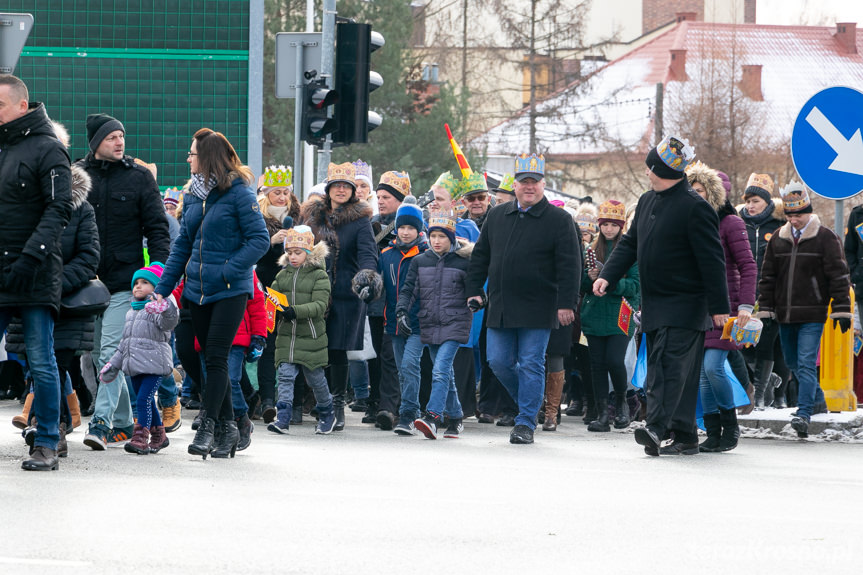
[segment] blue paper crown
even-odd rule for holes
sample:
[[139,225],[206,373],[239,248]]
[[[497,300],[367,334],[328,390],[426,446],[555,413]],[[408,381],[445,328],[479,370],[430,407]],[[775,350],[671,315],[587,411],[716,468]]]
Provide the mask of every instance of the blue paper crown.
[[545,165],[545,160],[543,155],[538,155],[534,153],[529,155],[524,153],[515,158],[515,174],[532,173],[544,175]]
[[679,172],[683,172],[695,156],[694,151],[686,140],[677,138],[673,136],[666,136],[657,147],[657,152],[664,163],[672,169]]

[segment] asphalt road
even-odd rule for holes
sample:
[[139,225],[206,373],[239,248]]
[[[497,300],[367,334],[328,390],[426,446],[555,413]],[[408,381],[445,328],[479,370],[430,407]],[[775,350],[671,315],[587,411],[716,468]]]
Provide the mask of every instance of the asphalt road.
[[632,432],[588,433],[579,419],[565,418],[557,433],[539,432],[534,446],[510,446],[507,429],[468,421],[462,439],[429,441],[418,437],[401,437],[360,424],[358,414],[350,414],[346,432],[316,437],[311,423],[293,428],[289,436],[271,435],[259,421],[251,447],[232,460],[204,460],[186,454],[192,411],[185,415],[183,427],[169,436],[173,445],[157,455],[133,456],[116,447],[97,454],[82,445],[83,427],[69,436],[70,453],[57,472],[37,473],[19,470],[27,449],[9,421],[19,408],[17,402],[0,401],[0,573],[31,574],[314,573],[318,574],[411,573],[635,573],[756,573],[849,572],[859,560],[861,501],[863,494],[863,445],[745,439],[733,453],[650,458],[634,443]]

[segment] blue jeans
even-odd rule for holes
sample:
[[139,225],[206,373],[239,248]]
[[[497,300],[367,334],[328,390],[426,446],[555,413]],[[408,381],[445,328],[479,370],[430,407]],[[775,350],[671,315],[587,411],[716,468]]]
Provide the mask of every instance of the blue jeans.
[[488,362],[492,370],[509,394],[518,405],[519,413],[515,420],[515,425],[524,425],[532,429],[536,428],[536,418],[542,402],[545,385],[545,354],[551,330],[532,328],[487,328],[487,352]]
[[410,336],[390,335],[396,364],[398,369],[401,397],[399,412],[399,419],[405,421],[412,421],[420,416],[419,393],[421,378],[421,360],[424,347],[418,333]]
[[732,382],[728,379],[725,369],[725,362],[729,352],[726,350],[709,348],[704,350],[699,386],[700,396],[703,414],[717,414],[720,409],[725,410],[735,409]]
[[438,345],[430,344],[429,349],[433,364],[431,388],[431,393],[426,408],[427,412],[437,415],[444,415],[454,419],[463,419],[463,414],[456,387],[453,366],[453,361],[459,348],[459,343],[451,340]]
[[[228,356],[228,372],[231,388],[231,401],[235,419],[247,414],[248,408],[240,383],[247,348],[243,346],[231,346]],[[202,376],[205,382],[207,373],[205,359],[203,354],[199,354]]]
[[[158,389],[158,402],[163,407],[169,407],[175,405],[179,395],[179,391],[175,380],[173,374],[169,374],[161,379]],[[179,363],[176,354],[174,346],[175,342],[174,336],[172,332],[171,339],[171,345],[173,356],[173,361],[175,366]]]
[[[126,314],[130,308],[131,291],[121,291],[111,295],[108,309],[95,322],[94,349],[91,353],[97,372],[111,359],[118,347],[122,337]],[[133,426],[133,419],[130,390],[123,373],[121,372],[114,380],[108,383],[99,383],[91,424],[100,423],[107,428],[125,428]]]
[[312,389],[315,397],[317,408],[327,408],[331,406],[333,401],[323,367],[311,369],[303,365],[284,362],[278,365],[277,372],[278,390],[277,407],[281,410],[286,410],[289,417],[290,411],[287,406],[293,406],[295,379],[302,368],[306,382]]
[[[27,361],[34,384],[34,398],[32,410],[37,420],[37,427],[34,445],[56,450],[59,436],[61,385],[55,357],[53,333],[54,329],[54,319],[49,306],[23,306],[17,309],[22,318]],[[1,307],[0,312],[0,334],[5,331],[16,309],[11,307]]]
[[818,384],[816,363],[824,324],[820,323],[779,324],[779,332],[783,354],[788,367],[794,372],[798,382],[798,414],[808,420],[811,416],[814,404],[825,401],[823,392]]
[[367,362],[360,360],[349,360],[349,380],[354,392],[355,399],[368,399],[370,395],[370,380]]

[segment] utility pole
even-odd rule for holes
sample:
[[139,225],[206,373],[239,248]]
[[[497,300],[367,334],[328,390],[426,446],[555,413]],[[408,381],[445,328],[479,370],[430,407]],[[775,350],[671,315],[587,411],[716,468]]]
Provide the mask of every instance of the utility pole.
[[[334,82],[333,78],[334,72],[335,27],[336,7],[336,0],[323,0],[322,29],[322,52],[320,77],[325,79],[329,88],[334,88]],[[323,148],[318,150],[318,161],[317,178],[318,182],[323,182],[326,178],[327,170],[331,157],[332,136],[327,134]]]
[[[294,185],[295,191],[299,185],[301,194],[296,194],[305,201],[307,192],[311,189],[315,183],[314,160],[314,151],[313,146],[303,142],[303,163],[302,180],[298,177],[294,178]],[[314,32],[314,25],[315,9],[314,0],[306,0],[306,32]]]
[[529,123],[529,153],[536,153],[536,90],[535,83],[536,79],[535,60],[535,38],[536,16],[536,6],[537,0],[531,0],[531,20],[530,43],[529,61],[530,71],[530,100]]
[[658,144],[663,138],[663,83],[657,83],[656,86],[654,128],[654,144]]

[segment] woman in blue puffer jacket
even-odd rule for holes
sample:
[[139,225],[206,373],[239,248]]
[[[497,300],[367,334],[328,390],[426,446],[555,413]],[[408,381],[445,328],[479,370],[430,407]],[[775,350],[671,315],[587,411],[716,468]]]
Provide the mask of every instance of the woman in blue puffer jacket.
[[[254,296],[253,266],[267,251],[271,242],[252,187],[253,176],[248,167],[242,165],[235,151],[223,134],[204,128],[195,133],[188,157],[192,178],[185,197],[180,233],[173,246],[156,293],[158,298],[167,297],[185,274],[182,306],[190,310],[195,335],[201,346],[206,367],[207,379],[202,401],[206,414],[187,452],[205,457],[212,451],[213,457],[232,457],[240,438],[232,407],[228,369],[228,354],[245,312],[247,299]],[[216,434],[217,418],[220,431]]]

